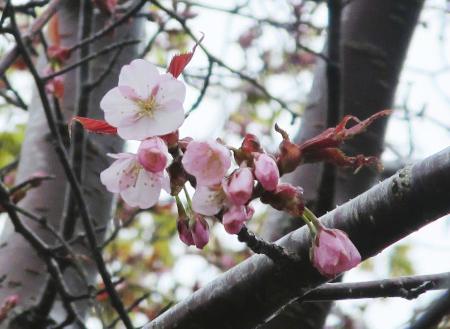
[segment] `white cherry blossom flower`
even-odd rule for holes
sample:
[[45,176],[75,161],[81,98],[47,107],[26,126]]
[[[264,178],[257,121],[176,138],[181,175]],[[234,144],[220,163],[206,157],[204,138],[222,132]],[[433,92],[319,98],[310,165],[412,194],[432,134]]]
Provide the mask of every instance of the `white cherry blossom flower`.
[[186,92],[185,85],[170,74],[160,74],[155,66],[149,62],[141,59],[137,59],[121,68],[118,86],[106,93],[100,103],[100,107],[105,113],[105,119],[110,125],[117,127],[118,135],[125,139],[142,140],[150,137],[168,134],[178,129],[184,121],[184,113],[183,104]]
[[108,154],[116,159],[109,168],[103,171],[100,175],[101,182],[105,185],[108,191],[115,193],[119,193],[125,202],[130,206],[145,209],[151,207],[157,203],[159,198],[160,194],[162,188],[167,188],[168,184],[168,177],[164,175],[164,171],[154,173],[146,170],[140,164],[136,155],[130,153]]

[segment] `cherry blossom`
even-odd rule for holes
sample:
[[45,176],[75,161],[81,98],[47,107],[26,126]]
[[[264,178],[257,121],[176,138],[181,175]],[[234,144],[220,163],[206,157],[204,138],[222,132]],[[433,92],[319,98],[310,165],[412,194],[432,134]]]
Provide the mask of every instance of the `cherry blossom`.
[[194,211],[200,214],[208,216],[212,216],[218,213],[225,204],[226,204],[227,200],[226,196],[220,184],[213,186],[203,186],[201,185],[197,187],[192,199],[192,206]]
[[254,182],[253,175],[251,169],[247,167],[243,167],[235,171],[227,178],[223,179],[222,186],[224,191],[228,198],[233,204],[238,206],[245,205],[250,199],[252,195]]
[[223,216],[222,221],[226,231],[231,234],[235,234],[239,233],[245,222],[251,219],[254,213],[253,207],[249,206],[233,206],[225,212]]
[[124,153],[118,154],[110,154],[108,155],[116,159],[109,168],[103,171],[100,175],[101,182],[106,186],[107,190],[114,193],[118,193],[129,206],[136,207],[143,209],[151,207],[157,203],[162,188],[167,186],[167,177],[161,172],[155,173],[147,171],[139,162],[136,154]]
[[255,175],[258,180],[264,188],[265,190],[270,191],[274,191],[277,187],[280,175],[278,169],[277,165],[274,159],[265,153],[261,153],[256,156],[254,160],[255,170]]
[[201,249],[208,243],[209,239],[209,226],[204,217],[198,214],[195,214],[194,219],[194,223],[192,227],[192,235],[194,243],[195,244],[197,248]]
[[193,141],[189,143],[184,154],[182,162],[184,168],[187,172],[195,177],[198,185],[206,186],[210,186],[221,183],[222,180],[231,165],[230,151],[223,145],[216,141],[212,140],[203,142]]
[[180,240],[184,243],[189,246],[194,244],[192,233],[189,227],[189,221],[187,217],[179,217],[177,221],[177,228]]
[[161,138],[157,137],[153,137],[142,142],[139,147],[137,156],[139,163],[148,171],[154,173],[162,172],[166,168],[168,163],[168,159],[169,155],[167,146]]
[[361,261],[361,257],[357,249],[348,237],[343,231],[336,229],[330,229],[320,226],[316,237],[312,247],[312,262],[315,268],[324,276],[331,278],[342,272],[346,271],[358,265]]
[[180,240],[188,246],[195,245],[198,249],[202,249],[209,241],[209,226],[204,217],[198,214],[195,214],[193,220],[192,218],[191,224],[187,217],[182,217],[178,219],[177,224],[177,229],[179,234]]
[[105,120],[111,125],[117,128],[119,136],[125,139],[142,140],[151,137],[168,134],[178,129],[184,121],[184,114],[183,103],[186,91],[183,83],[176,79],[170,74],[160,74],[154,65],[142,59],[137,59],[123,67],[120,73],[118,86],[110,90],[103,98],[100,103],[100,107],[105,113]]

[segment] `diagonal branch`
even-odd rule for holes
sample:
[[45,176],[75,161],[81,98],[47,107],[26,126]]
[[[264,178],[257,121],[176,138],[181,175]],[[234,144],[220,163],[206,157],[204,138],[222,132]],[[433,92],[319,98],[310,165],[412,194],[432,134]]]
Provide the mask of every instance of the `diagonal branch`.
[[[319,285],[327,281],[311,265],[309,258],[310,237],[307,228],[303,227],[280,239],[278,243],[299,257],[298,261],[290,264],[276,265],[267,257],[260,255],[254,256],[238,265],[169,310],[144,327],[145,329],[170,328],[196,329],[209,328],[223,329],[234,328],[253,328],[277,312],[280,308]],[[450,191],[450,147],[440,152],[410,167],[406,167],[393,176],[352,200],[321,217],[321,221],[327,226],[337,228],[346,231],[364,259],[374,256],[388,246],[434,220],[449,213],[448,195]]]

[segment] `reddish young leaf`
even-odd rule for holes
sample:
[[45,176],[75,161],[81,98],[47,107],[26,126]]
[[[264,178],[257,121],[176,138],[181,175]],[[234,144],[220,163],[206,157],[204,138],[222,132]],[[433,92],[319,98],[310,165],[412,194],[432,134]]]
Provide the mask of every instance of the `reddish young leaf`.
[[[391,110],[383,110],[375,114],[363,121],[354,116],[348,115],[334,128],[329,128],[317,136],[310,139],[299,145],[295,144],[290,141],[288,134],[275,124],[275,130],[280,133],[283,139],[279,146],[280,152],[277,158],[277,164],[281,173],[284,174],[291,172],[302,163],[324,161],[330,162],[341,167],[349,167],[353,168],[357,171],[364,166],[374,166],[380,171],[383,169],[377,157],[366,157],[363,155],[358,155],[354,157],[348,157],[338,148],[343,142],[364,131],[375,120],[381,117],[391,114]],[[346,125],[351,121],[357,122],[354,126],[346,129]]]
[[[379,118],[391,114],[392,110],[383,110],[375,114],[363,121],[360,121],[357,117],[349,115],[345,116],[341,122],[335,128],[329,128],[317,136],[306,141],[300,145],[301,152],[306,152],[324,148],[337,147],[345,141],[360,133],[364,132],[369,125]],[[346,128],[347,123],[351,121],[357,122],[356,124],[350,128]]]
[[383,167],[378,157],[373,156],[365,157],[364,155],[360,154],[353,157],[346,156],[340,149],[336,148],[326,148],[312,151],[305,154],[303,159],[302,159],[304,163],[311,162],[326,161],[334,164],[340,167],[347,167],[355,169],[355,173],[364,166],[370,166],[374,167],[377,171],[382,172]]
[[74,121],[78,122],[83,125],[84,129],[90,132],[96,133],[99,134],[117,134],[117,128],[110,125],[106,122],[102,120],[98,120],[84,117],[76,116],[71,119],[71,121],[69,125],[69,130]]
[[167,72],[170,73],[176,78],[181,74],[192,58],[198,45],[203,41],[204,35],[203,35],[194,46],[192,50],[189,52],[182,54],[175,55],[172,59],[169,65]]

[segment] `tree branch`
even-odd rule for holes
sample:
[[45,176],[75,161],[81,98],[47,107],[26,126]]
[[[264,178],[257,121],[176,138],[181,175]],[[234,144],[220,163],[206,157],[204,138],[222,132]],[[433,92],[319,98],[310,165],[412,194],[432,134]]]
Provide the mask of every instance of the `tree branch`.
[[[307,228],[303,227],[279,240],[279,244],[299,257],[298,261],[282,267],[272,262],[268,257],[261,255],[254,256],[238,265],[169,310],[143,328],[146,329],[169,328],[197,329],[213,327],[217,329],[234,328],[253,328],[278,311],[281,307],[308,292],[314,287],[326,281],[311,265],[309,258],[310,236]],[[344,230],[355,244],[364,259],[375,255],[388,246],[414,231],[449,212],[448,194],[450,193],[450,147],[410,167],[406,167],[393,176],[352,200],[321,217],[321,221],[327,226]]]
[[414,299],[424,292],[431,290],[445,289],[450,286],[450,272],[437,274],[409,276],[374,281],[345,283],[327,283],[311,291],[299,299],[303,301],[321,301],[366,298],[389,297],[399,297],[409,299]]

